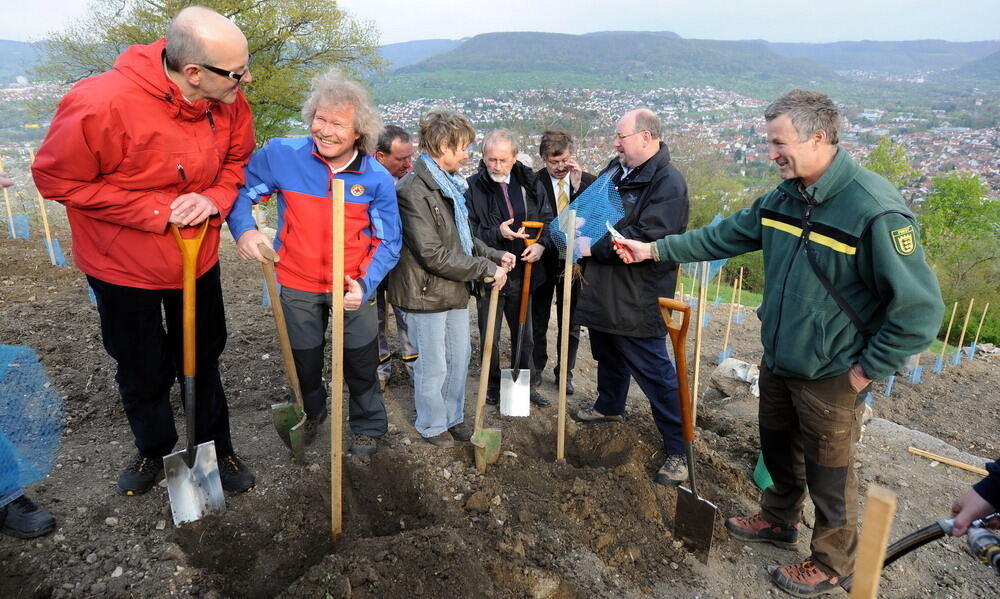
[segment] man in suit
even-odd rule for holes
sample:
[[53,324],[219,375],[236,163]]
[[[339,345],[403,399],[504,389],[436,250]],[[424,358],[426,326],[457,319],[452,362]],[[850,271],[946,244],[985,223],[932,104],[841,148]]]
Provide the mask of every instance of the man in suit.
[[[542,135],[539,146],[539,153],[544,165],[536,174],[546,190],[546,200],[553,214],[558,215],[563,209],[595,180],[595,176],[582,170],[574,154],[575,147],[572,136],[564,130],[547,130]],[[548,359],[546,337],[554,294],[556,299],[558,330],[561,334],[563,323],[563,288],[560,275],[563,269],[558,253],[553,251],[544,253],[542,259],[546,276],[532,295],[533,354],[532,358],[534,378],[532,383],[535,388],[541,384],[541,374],[545,367]],[[567,394],[573,395],[573,371],[580,339],[580,325],[571,325],[569,332],[569,347],[567,361]],[[573,284],[570,300],[571,311],[575,306],[580,283],[577,279]],[[559,353],[560,344],[556,343],[557,356],[554,377],[558,381],[560,358]]]
[[[532,331],[530,318],[525,324],[520,341],[516,337],[525,263],[533,263],[532,288],[545,278],[544,268],[540,261],[543,253],[555,252],[547,230],[553,215],[546,200],[543,185],[533,171],[517,159],[519,148],[515,134],[505,128],[488,132],[483,141],[483,157],[477,173],[468,179],[468,189],[465,193],[473,235],[491,247],[518,256],[518,263],[509,274],[508,284],[502,289],[497,311],[493,344],[498,344],[501,317],[506,319],[511,335],[512,352],[519,342],[523,344],[516,368],[532,370]],[[500,375],[499,352],[494,352],[491,362],[486,402],[492,404],[499,403]],[[525,244],[525,239],[534,235],[535,231],[526,232],[522,225],[523,221],[538,221],[545,225],[539,242],[532,245]],[[479,306],[480,335],[484,338],[489,302],[480,297]],[[530,394],[531,402],[541,407],[550,406],[550,401],[533,388]]]

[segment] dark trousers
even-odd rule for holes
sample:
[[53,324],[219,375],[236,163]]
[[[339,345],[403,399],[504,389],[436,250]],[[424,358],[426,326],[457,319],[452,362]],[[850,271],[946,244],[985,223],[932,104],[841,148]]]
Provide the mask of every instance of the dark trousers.
[[[520,304],[520,292],[513,294],[499,296],[495,320],[494,337],[490,342],[495,346],[491,358],[489,376],[488,391],[491,395],[495,395],[499,392],[500,384],[500,361],[499,342],[502,320],[506,320],[511,340],[511,357],[504,361],[503,368],[509,368],[517,345],[517,326]],[[532,328],[529,304],[529,309],[523,329],[522,336],[523,346],[520,352],[518,368],[531,371],[532,353]],[[479,298],[477,306],[479,331],[481,340],[485,340],[488,316],[489,300],[489,294],[484,292],[483,297]],[[520,290],[520,281],[517,281],[517,289]]]
[[[377,377],[378,360],[378,323],[376,303],[373,297],[369,302],[363,302],[358,310],[344,312],[344,378],[349,390],[349,422],[352,433],[380,438],[387,432],[387,417]],[[331,295],[327,293],[313,293],[282,286],[281,297],[307,417],[314,418],[326,410],[327,391],[322,382],[322,374],[325,363],[324,350],[331,309]]]
[[638,338],[621,336],[603,332],[590,328],[589,333],[593,355],[598,364],[598,396],[593,409],[605,415],[624,415],[631,378],[635,379],[649,400],[654,422],[663,438],[664,450],[667,454],[681,454],[685,452],[681,429],[679,388],[675,368],[667,353],[665,337]]
[[[535,372],[540,374],[544,369],[548,360],[546,337],[550,319],[553,295],[556,299],[558,332],[556,344],[556,360],[555,371],[558,376],[561,345],[559,341],[563,325],[563,277],[549,276],[534,292],[531,298],[531,306],[533,337],[533,364]],[[572,324],[569,330],[569,340],[567,362],[567,378],[571,380],[580,341],[580,325]],[[580,280],[573,280],[570,301],[570,311],[571,315],[575,308],[580,286]],[[554,268],[548,272],[555,272]]]
[[812,557],[817,565],[829,574],[843,576],[853,572],[858,537],[857,522],[857,478],[854,466],[855,446],[860,436],[864,392],[856,392],[851,385],[848,372],[824,379],[806,380],[775,375],[761,362],[760,377],[759,427],[763,458],[774,484],[763,492],[761,505],[764,518],[770,522],[786,526],[798,523],[807,490],[815,506],[815,522],[811,544]]
[[[117,364],[116,378],[124,409],[140,454],[150,458],[158,458],[171,452],[178,439],[169,398],[174,381],[183,381],[182,290],[150,290],[116,285],[88,276],[88,281],[95,294],[99,314],[104,347]],[[219,268],[218,264],[196,280],[196,312],[195,443],[214,441],[219,458],[233,453],[226,398],[220,377],[218,359],[226,344],[227,334]]]

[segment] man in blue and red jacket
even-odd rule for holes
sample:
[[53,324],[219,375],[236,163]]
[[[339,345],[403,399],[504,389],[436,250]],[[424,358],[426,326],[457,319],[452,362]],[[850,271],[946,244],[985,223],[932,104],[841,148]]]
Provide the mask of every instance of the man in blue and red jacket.
[[[345,378],[350,391],[350,424],[353,435],[351,453],[360,457],[373,454],[387,429],[387,418],[377,376],[378,356],[378,326],[375,295],[378,285],[399,260],[401,229],[393,178],[371,155],[381,129],[381,120],[366,90],[334,69],[316,77],[302,114],[310,130],[310,137],[275,139],[253,154],[246,171],[246,182],[227,220],[242,258],[264,261],[257,245],[273,243],[257,229],[250,207],[265,197],[277,195],[278,228],[273,246],[281,260],[275,266],[307,419],[306,442],[310,444],[327,416],[326,391],[322,384],[323,356],[332,292],[344,293]],[[331,191],[333,178],[345,181],[344,282],[331,282]]]

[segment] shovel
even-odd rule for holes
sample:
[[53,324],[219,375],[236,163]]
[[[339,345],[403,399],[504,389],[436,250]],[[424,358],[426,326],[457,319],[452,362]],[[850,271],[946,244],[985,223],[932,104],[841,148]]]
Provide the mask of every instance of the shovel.
[[279,437],[292,452],[295,461],[302,463],[305,455],[304,426],[306,419],[303,406],[303,401],[282,306],[278,294],[274,265],[279,259],[276,253],[265,244],[261,243],[257,248],[268,261],[262,264],[268,294],[274,318],[285,371],[294,397],[294,403],[287,402],[272,404],[271,409],[272,420]]
[[163,457],[168,494],[174,522],[176,526],[199,520],[207,515],[225,512],[225,499],[222,488],[214,440],[195,445],[196,417],[195,379],[196,369],[196,275],[198,255],[208,224],[207,219],[195,237],[187,238],[182,236],[179,228],[175,225],[170,226],[183,257],[183,354],[184,396],[186,420],[186,448]]
[[[510,369],[501,369],[500,388],[500,413],[505,416],[526,417],[530,414],[530,369],[522,369],[518,368],[523,342],[524,325],[527,319],[528,308],[530,297],[531,285],[532,263],[525,263],[521,293],[517,329],[515,334],[516,348],[513,354]],[[536,221],[523,221],[521,226],[525,229],[538,229],[535,238],[524,238],[525,248],[529,247],[538,241],[543,230],[544,224]],[[492,340],[493,336],[487,336],[487,340]]]
[[[718,510],[714,504],[700,497],[697,492],[693,451],[694,432],[691,397],[688,384],[685,342],[690,321],[690,307],[683,302],[667,298],[658,298],[662,316],[667,326],[675,356],[676,369],[678,378],[682,425],[689,475],[690,490],[682,485],[677,487],[678,491],[674,521],[674,536],[684,542],[700,561],[707,563],[712,544],[714,528]],[[679,325],[671,319],[671,309],[682,312],[682,321]]]
[[[485,473],[488,465],[496,462],[500,454],[501,436],[501,430],[495,428],[483,429],[483,424],[485,409],[485,401],[488,387],[490,363],[494,344],[487,341],[482,343],[481,370],[478,390],[473,434],[470,441],[474,447],[475,464],[479,473]],[[485,336],[485,340],[492,339],[495,329],[495,318],[499,294],[499,288],[493,288],[491,292]]]

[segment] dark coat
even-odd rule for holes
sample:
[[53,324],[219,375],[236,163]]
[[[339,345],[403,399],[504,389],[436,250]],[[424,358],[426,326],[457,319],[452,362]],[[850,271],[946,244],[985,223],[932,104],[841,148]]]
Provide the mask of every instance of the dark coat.
[[[627,265],[621,261],[610,242],[610,235],[606,234],[592,244],[590,257],[583,259],[583,282],[574,315],[574,322],[604,332],[631,337],[664,337],[667,331],[658,307],[658,297],[673,297],[677,274],[677,263],[646,261]],[[667,146],[661,141],[659,151],[617,185],[625,206],[626,215],[614,226],[624,237],[644,241],[654,241],[665,236],[684,232],[687,226],[689,209],[686,183],[682,175],[671,163]],[[617,157],[602,171],[613,175],[622,168]]]
[[503,253],[489,247],[480,240],[473,237],[473,256],[468,255],[463,251],[455,223],[453,201],[442,192],[422,160],[416,160],[412,171],[397,183],[397,194],[400,214],[403,227],[403,246],[398,264],[388,276],[388,302],[405,310],[430,312],[467,308],[470,296],[470,282],[483,280],[494,275]]
[[[492,248],[513,254],[519,258],[516,267],[508,276],[508,281],[501,293],[505,295],[519,295],[525,264],[519,259],[526,246],[521,239],[508,240],[503,238],[499,231],[499,224],[510,219],[500,186],[491,179],[485,164],[481,161],[478,172],[468,179],[469,186],[466,195],[473,235]],[[511,184],[520,186],[526,220],[542,222],[545,226],[538,243],[546,248],[542,258],[532,266],[532,290],[545,280],[545,255],[556,251],[550,238],[548,229],[554,214],[547,201],[544,183],[527,167],[519,161],[514,164],[511,173]],[[517,231],[522,224],[515,220],[510,229]]]
[[[545,188],[547,201],[553,214],[558,216],[556,191],[553,187],[551,177],[546,169],[542,168],[535,173],[536,177],[542,182]],[[555,281],[557,276],[561,274],[563,270],[562,264],[557,251],[546,251],[541,261],[545,263],[546,274],[550,277],[550,282]],[[570,201],[573,200],[596,180],[596,176],[584,171],[581,176],[581,185],[577,188],[570,188]]]

